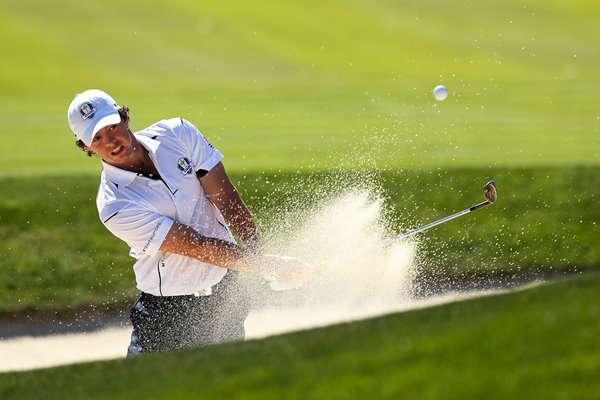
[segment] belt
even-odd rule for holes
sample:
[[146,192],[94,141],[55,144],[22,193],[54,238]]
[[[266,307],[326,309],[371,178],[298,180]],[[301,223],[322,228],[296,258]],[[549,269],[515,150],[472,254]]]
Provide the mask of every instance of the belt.
[[195,297],[205,297],[209,296],[213,294],[213,286],[209,286],[209,287],[193,293],[189,295],[179,295],[167,296],[155,295],[145,292],[141,292],[142,297],[149,299],[154,299],[158,300],[159,299],[166,300],[170,299],[174,301],[178,299],[190,298]]
[[201,297],[210,296],[212,293],[212,286],[209,286],[209,287],[202,290],[198,291],[193,294],[196,297]]
[[154,297],[159,297],[163,298],[170,297],[176,298],[179,297],[187,297],[185,296],[194,297],[204,297],[209,296],[213,294],[213,289],[217,290],[220,285],[227,285],[231,283],[231,279],[235,280],[237,275],[237,271],[228,270],[225,276],[219,282],[214,285],[198,291],[190,295],[161,296],[156,296],[143,292],[145,294]]

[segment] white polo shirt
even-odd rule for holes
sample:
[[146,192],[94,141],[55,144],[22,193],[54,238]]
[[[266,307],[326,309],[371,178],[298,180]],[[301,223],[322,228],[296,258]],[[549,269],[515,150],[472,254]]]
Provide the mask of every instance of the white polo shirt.
[[134,267],[137,285],[140,290],[158,296],[189,295],[205,289],[219,282],[226,273],[226,269],[183,256],[158,250],[174,221],[192,227],[204,236],[235,242],[219,210],[206,196],[197,176],[198,171],[210,171],[224,156],[206,140],[194,125],[185,120],[175,118],[161,121],[133,135],[147,150],[162,179],[152,179],[104,163],[97,200],[98,211],[103,224],[115,235],[127,243],[132,248],[130,253],[136,260]]

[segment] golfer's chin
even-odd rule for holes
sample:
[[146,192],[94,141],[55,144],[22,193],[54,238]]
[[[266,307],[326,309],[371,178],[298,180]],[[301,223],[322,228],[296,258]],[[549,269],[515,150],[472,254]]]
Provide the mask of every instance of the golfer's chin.
[[132,149],[122,146],[115,151],[110,153],[105,156],[104,161],[109,164],[114,166],[122,168],[127,165],[132,153]]

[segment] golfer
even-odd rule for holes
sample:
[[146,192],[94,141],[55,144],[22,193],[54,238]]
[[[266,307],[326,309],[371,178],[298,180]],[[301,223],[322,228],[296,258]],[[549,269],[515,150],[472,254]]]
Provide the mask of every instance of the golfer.
[[131,248],[130,254],[135,260],[133,267],[140,295],[129,313],[133,328],[128,355],[170,350],[244,339],[244,322],[249,312],[249,298],[244,286],[238,281],[238,271],[256,272],[268,280],[274,289],[285,289],[300,286],[316,277],[312,267],[296,258],[261,254],[259,233],[253,217],[228,177],[221,161],[224,156],[189,122],[180,118],[162,120],[134,134],[130,128],[129,108],[118,105],[114,99],[103,91],[92,89],[77,95],[68,108],[68,122],[76,138],[76,144],[90,155],[95,154],[100,158],[103,166],[97,200],[99,216],[106,228]]

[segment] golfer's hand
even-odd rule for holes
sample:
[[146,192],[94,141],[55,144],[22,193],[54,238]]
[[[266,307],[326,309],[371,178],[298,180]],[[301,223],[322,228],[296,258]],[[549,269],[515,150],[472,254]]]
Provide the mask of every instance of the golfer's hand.
[[270,272],[264,276],[273,290],[285,290],[299,287],[315,279],[318,275],[317,271],[309,264],[297,258],[288,256],[265,255],[265,259],[269,264],[268,268]]

